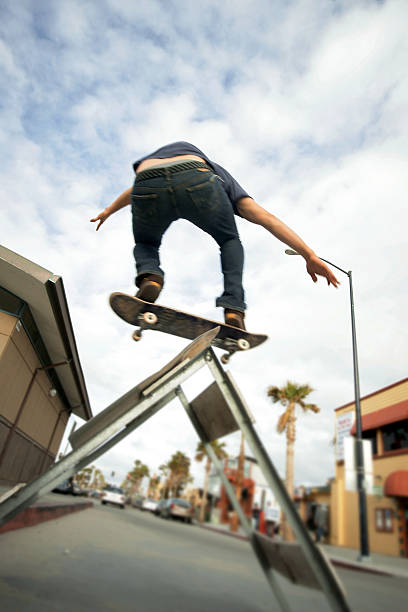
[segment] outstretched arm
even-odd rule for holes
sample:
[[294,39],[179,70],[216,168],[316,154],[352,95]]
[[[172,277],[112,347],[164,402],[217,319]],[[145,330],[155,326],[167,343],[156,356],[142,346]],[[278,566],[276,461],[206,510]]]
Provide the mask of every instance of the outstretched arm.
[[96,230],[96,232],[108,217],[122,208],[130,204],[131,195],[132,187],[130,188],[124,191],[111,205],[106,208],[96,217],[90,220],[91,222],[95,222],[99,221]]
[[270,232],[277,238],[303,256],[306,261],[306,268],[313,281],[317,283],[317,275],[325,277],[328,284],[337,287],[340,283],[331,271],[305,242],[292,230],[276,217],[257,204],[252,198],[244,197],[237,201],[237,208],[242,217],[253,223],[260,225]]

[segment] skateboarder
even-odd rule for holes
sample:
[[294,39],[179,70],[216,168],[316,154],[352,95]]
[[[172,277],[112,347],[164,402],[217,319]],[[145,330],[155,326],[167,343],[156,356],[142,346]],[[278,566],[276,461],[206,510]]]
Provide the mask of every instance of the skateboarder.
[[257,204],[229,173],[223,167],[212,161],[198,148],[188,142],[180,141],[166,145],[136,161],[133,165],[136,175],[134,185],[125,191],[109,206],[90,222],[98,222],[97,231],[111,214],[131,204],[135,245],[134,250],[137,271],[136,286],[140,289],[135,296],[146,301],[155,302],[164,284],[164,273],[160,266],[159,249],[163,235],[173,221],[181,218],[189,221],[213,237],[220,249],[222,270],[224,277],[224,291],[216,301],[216,305],[224,308],[225,322],[245,330],[244,315],[246,307],[242,282],[244,255],[234,217],[235,214],[263,227],[305,258],[307,271],[315,283],[318,275],[325,277],[328,284],[337,287],[339,282],[330,270],[303,241],[298,235],[276,217]]

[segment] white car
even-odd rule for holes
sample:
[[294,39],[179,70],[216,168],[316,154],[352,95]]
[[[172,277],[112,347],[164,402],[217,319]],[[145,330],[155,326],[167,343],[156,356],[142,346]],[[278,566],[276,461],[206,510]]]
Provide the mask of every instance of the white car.
[[147,510],[152,512],[156,512],[155,511],[159,502],[151,498],[145,498],[142,503],[142,510]]
[[104,505],[108,503],[120,506],[123,510],[125,508],[125,504],[126,498],[123,490],[119,487],[114,486],[110,485],[107,485],[101,495],[101,503]]

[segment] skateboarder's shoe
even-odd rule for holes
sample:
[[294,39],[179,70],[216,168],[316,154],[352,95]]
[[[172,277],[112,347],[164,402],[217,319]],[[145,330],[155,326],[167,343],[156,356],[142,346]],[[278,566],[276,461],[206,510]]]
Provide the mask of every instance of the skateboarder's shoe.
[[144,277],[140,283],[139,287],[139,291],[136,293],[136,297],[147,302],[154,303],[158,297],[162,289],[163,285],[163,279],[160,275],[149,274]]
[[226,324],[245,330],[246,330],[244,320],[245,316],[243,312],[231,309],[224,309],[224,319]]

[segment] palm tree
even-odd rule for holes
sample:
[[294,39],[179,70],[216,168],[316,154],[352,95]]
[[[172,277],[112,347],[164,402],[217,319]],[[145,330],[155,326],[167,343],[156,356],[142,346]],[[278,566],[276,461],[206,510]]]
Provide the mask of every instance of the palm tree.
[[191,481],[190,472],[190,468],[191,460],[182,451],[177,451],[171,458],[167,465],[170,473],[168,478],[169,482],[169,487],[175,497],[179,495],[181,490],[187,483]]
[[102,490],[106,484],[106,482],[104,476],[102,472],[99,468],[95,468],[93,475],[93,479],[91,485],[89,486],[93,489],[98,490]]
[[168,465],[169,464],[161,464],[158,469],[161,474],[161,478],[163,478],[163,482],[162,497],[165,499],[167,499],[169,495],[169,477],[170,471]]
[[94,466],[90,466],[84,468],[79,472],[75,475],[75,480],[79,487],[82,489],[88,488],[90,484],[95,467]]
[[[294,496],[294,445],[296,437],[296,417],[295,413],[296,405],[300,406],[304,412],[311,411],[317,413],[321,410],[314,404],[305,404],[304,399],[314,390],[308,385],[300,385],[288,381],[285,387],[280,388],[275,386],[270,386],[267,391],[267,394],[271,399],[274,404],[278,402],[286,407],[285,411],[281,414],[277,426],[277,430],[280,434],[286,431],[287,446],[286,444],[286,474],[285,485],[292,500]],[[283,514],[282,519],[282,534],[284,539],[294,541],[294,536],[287,523],[286,518]]]
[[145,476],[149,476],[149,470],[148,466],[144,464],[139,460],[135,460],[133,468],[129,473],[128,477],[132,485],[132,489],[136,492],[139,490],[141,482]]
[[160,477],[158,477],[155,473],[152,477],[151,475],[148,486],[147,496],[155,498],[156,494],[156,492],[160,483]]
[[[208,484],[209,476],[211,468],[211,459],[208,454],[203,442],[199,442],[197,446],[195,460],[201,462],[206,456],[205,476],[202,499],[202,503],[200,509],[199,521],[202,522],[204,521],[205,509],[207,498]],[[216,455],[218,459],[223,459],[228,456],[224,449],[225,445],[226,446],[224,442],[221,443],[217,440],[212,440],[210,444]]]

